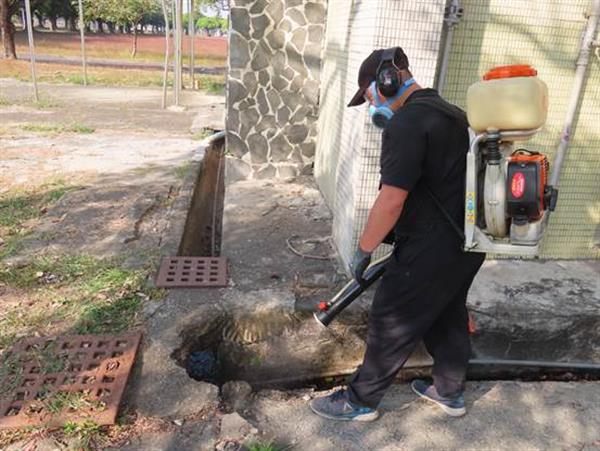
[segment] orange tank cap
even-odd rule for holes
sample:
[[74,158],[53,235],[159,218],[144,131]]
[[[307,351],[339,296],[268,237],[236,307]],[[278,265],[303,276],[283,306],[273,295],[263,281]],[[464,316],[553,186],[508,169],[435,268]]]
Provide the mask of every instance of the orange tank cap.
[[488,80],[507,78],[518,77],[528,77],[537,75],[537,70],[529,65],[510,65],[506,66],[499,66],[492,69],[485,74],[484,73],[483,79],[487,81]]

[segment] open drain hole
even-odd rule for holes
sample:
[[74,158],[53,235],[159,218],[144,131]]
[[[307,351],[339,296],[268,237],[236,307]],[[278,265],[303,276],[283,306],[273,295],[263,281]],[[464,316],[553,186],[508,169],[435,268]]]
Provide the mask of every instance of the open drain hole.
[[286,342],[286,338],[307,323],[318,327],[306,312],[296,313],[269,310],[265,312],[232,315],[223,311],[209,318],[203,317],[203,322],[185,329],[181,335],[181,345],[171,355],[177,364],[185,370],[190,378],[219,385],[235,380],[246,380],[254,386],[280,386],[295,385],[295,377],[291,377],[289,381],[279,376],[285,372],[285,363],[275,357],[270,351]]

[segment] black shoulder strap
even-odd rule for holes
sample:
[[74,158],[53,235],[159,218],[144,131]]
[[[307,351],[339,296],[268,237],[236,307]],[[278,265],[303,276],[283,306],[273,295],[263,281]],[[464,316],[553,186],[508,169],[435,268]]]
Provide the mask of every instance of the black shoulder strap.
[[410,101],[404,106],[417,105],[428,105],[449,117],[459,122],[463,126],[468,128],[469,127],[467,116],[464,110],[446,101],[437,95],[436,97],[420,97]]
[[[468,127],[468,122],[466,114],[461,108],[447,102],[440,97],[421,98],[423,97],[412,100],[406,106],[417,104],[425,105],[426,104],[433,107],[447,116],[457,121],[461,126]],[[463,241],[466,239],[462,228],[455,221],[432,191],[429,186],[426,186],[426,191],[452,227]]]
[[444,207],[437,197],[434,194],[430,188],[426,185],[426,190],[428,194],[443,214],[449,223],[463,241],[465,240],[465,236],[463,231],[452,217]]

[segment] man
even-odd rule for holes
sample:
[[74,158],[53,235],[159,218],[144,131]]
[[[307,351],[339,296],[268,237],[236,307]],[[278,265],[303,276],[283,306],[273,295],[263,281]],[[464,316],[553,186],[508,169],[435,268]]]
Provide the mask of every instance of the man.
[[470,354],[466,300],[472,281],[484,260],[485,254],[463,252],[460,225],[463,221],[465,158],[469,143],[468,128],[464,112],[440,98],[435,90],[421,88],[412,78],[407,57],[401,48],[397,48],[374,51],[361,65],[358,79],[359,89],[348,106],[359,105],[367,101],[375,126],[384,127],[381,158],[381,189],[371,210],[352,265],[353,276],[360,282],[371,259],[371,254],[393,229],[395,240],[395,248],[375,295],[371,309],[367,347],[363,363],[354,374],[347,389],[311,401],[312,410],[323,417],[340,420],[371,421],[378,417],[377,407],[387,389],[418,343],[423,340],[433,360],[433,385],[419,379],[410,384],[416,394],[435,403],[451,416],[460,416],[466,413],[463,394],[466,371]]

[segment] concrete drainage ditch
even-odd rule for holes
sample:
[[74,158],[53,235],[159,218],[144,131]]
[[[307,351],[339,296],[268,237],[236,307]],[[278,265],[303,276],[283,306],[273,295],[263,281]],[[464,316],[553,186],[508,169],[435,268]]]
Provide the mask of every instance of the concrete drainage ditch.
[[219,256],[221,246],[223,207],[225,188],[224,175],[224,149],[225,143],[224,136],[216,135],[218,137],[211,140],[205,151],[195,182],[183,233],[180,242],[178,252],[178,256]]
[[[182,345],[171,356],[185,369],[189,377],[221,386],[229,381],[245,380],[256,389],[264,388],[289,389],[310,387],[324,389],[341,384],[360,362],[364,349],[364,337],[351,326],[338,326],[335,332],[320,330],[310,315],[272,312],[237,316],[224,313],[205,323],[189,328],[182,333]],[[472,359],[468,379],[477,380],[515,379],[530,380],[596,380],[600,378],[600,365],[588,364],[568,364],[574,361],[573,355],[581,355],[581,350],[573,353],[573,341],[561,336],[522,333],[512,344],[512,349],[508,354],[498,352],[507,335],[497,331],[491,333],[481,332],[472,338],[476,355],[489,357]],[[407,366],[397,377],[400,381],[429,375],[431,361],[423,347],[417,349]],[[541,355],[548,360],[526,360],[536,355]],[[298,362],[299,348],[304,352],[304,359]],[[553,350],[551,354],[543,350],[547,347]]]

